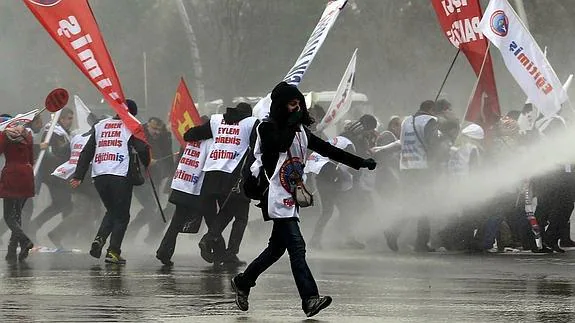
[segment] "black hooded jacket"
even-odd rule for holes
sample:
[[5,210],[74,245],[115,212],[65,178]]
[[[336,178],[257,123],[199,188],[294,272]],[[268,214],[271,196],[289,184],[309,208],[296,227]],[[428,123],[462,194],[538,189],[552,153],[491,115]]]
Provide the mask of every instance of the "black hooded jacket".
[[287,108],[288,102],[294,99],[300,100],[300,107],[304,113],[301,122],[303,124],[308,140],[307,148],[333,160],[349,166],[355,169],[359,169],[362,166],[364,159],[349,153],[334,146],[313,134],[307,127],[313,123],[307,111],[303,94],[295,87],[282,82],[275,87],[271,94],[272,103],[270,109],[269,118],[263,121],[258,130],[261,142],[262,163],[265,170],[270,178],[275,170],[279,158],[279,154],[287,151],[292,144],[296,133],[301,131],[300,124],[294,125],[287,124],[290,113]]

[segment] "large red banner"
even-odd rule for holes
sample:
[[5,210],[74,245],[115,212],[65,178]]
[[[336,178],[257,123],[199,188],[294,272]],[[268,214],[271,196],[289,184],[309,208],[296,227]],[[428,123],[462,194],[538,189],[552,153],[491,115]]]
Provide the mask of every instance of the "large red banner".
[[128,112],[123,92],[116,71],[89,4],[87,0],[23,0],[26,5],[32,12],[52,37],[82,72],[98,89],[106,100],[120,117],[135,136],[142,140],[146,141],[142,126],[139,121]]
[[482,17],[482,13],[479,0],[431,0],[441,26],[447,37],[453,45],[464,53],[479,79],[478,85],[465,117],[466,120],[486,126],[492,125],[501,115],[491,57],[488,51],[488,41],[479,30],[479,23]]
[[183,78],[180,81],[171,109],[169,118],[171,125],[172,131],[182,146],[186,145],[183,136],[186,131],[193,127],[197,126],[201,124],[201,120],[195,104]]

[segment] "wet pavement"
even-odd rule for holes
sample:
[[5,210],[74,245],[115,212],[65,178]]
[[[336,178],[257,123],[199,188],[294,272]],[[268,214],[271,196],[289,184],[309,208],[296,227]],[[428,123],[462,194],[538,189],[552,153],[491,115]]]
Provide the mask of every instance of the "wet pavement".
[[[509,254],[499,255],[431,254],[427,255],[356,252],[311,252],[308,257],[321,292],[334,298],[333,305],[308,322],[575,322],[575,287],[574,282],[575,251],[562,255]],[[243,313],[235,308],[229,282],[236,270],[215,270],[199,258],[193,249],[193,256],[178,254],[174,259],[176,266],[165,270],[152,256],[132,251],[125,253],[129,263],[124,267],[108,266],[82,253],[33,253],[26,263],[15,265],[0,262],[0,322],[117,322],[292,322],[305,321],[291,273],[287,255],[262,276],[250,296],[250,311]]]

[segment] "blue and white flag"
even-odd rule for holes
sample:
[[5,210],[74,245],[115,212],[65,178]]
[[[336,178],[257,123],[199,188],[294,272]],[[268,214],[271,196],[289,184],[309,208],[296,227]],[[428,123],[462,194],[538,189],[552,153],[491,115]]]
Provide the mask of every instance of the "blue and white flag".
[[491,0],[479,25],[481,32],[498,48],[509,71],[526,94],[530,102],[537,106],[542,114],[547,117],[557,114],[562,104],[568,100],[568,96],[554,70],[535,40],[524,25],[517,14],[506,0]]
[[[303,78],[303,77],[322,45],[340,13],[347,3],[347,0],[335,0],[328,3],[322,15],[320,20],[313,31],[302,52],[294,65],[283,79],[287,84],[298,86]],[[270,94],[259,101],[254,108],[254,115],[261,119],[265,118],[269,113],[271,102]]]

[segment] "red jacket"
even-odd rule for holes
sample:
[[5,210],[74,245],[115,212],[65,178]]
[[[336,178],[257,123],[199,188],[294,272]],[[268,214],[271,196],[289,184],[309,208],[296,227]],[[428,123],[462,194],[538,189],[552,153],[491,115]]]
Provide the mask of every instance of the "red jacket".
[[35,192],[34,188],[33,159],[33,140],[31,134],[28,133],[25,140],[21,142],[13,142],[8,139],[4,133],[0,133],[0,153],[5,155],[6,162],[0,176],[0,198],[26,198],[33,197]]

